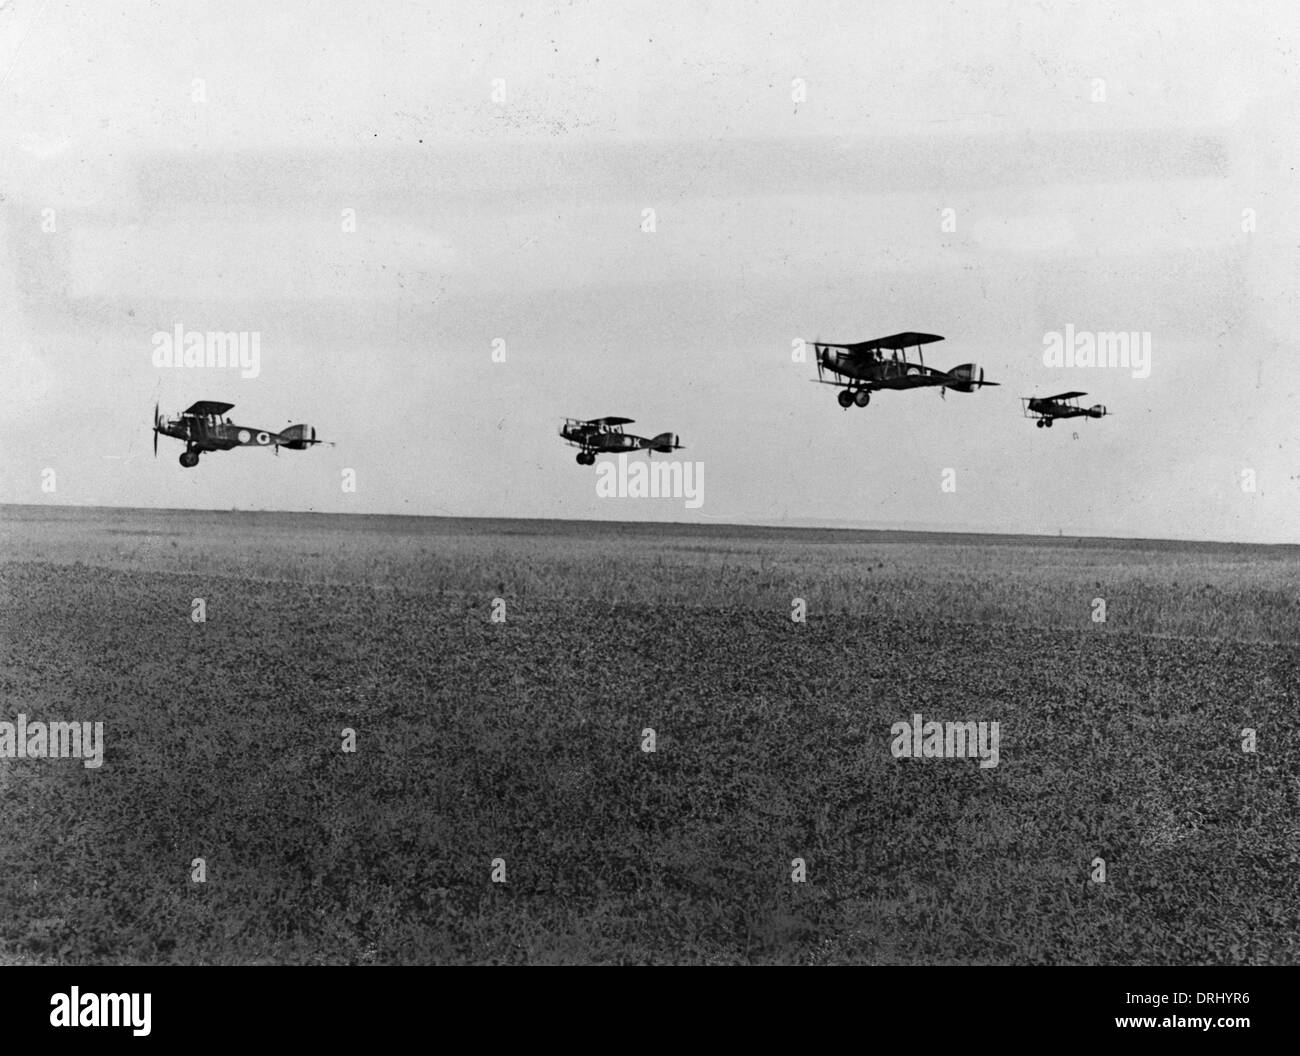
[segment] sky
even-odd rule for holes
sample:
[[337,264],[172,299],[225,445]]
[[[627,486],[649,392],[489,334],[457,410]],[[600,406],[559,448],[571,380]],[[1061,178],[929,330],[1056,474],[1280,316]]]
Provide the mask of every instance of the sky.
[[[1295,543],[1300,514],[1300,437],[1295,424],[1300,152],[1299,7],[1285,3],[706,3],[672,0],[615,4],[91,3],[0,1],[0,502],[916,528]],[[944,335],[924,351],[932,367],[975,362],[1001,387],[965,393],[885,392],[846,413],[797,354],[797,340],[859,341],[907,329]],[[635,418],[634,433],[676,432],[703,481],[703,499],[607,497],[556,434],[564,417]],[[173,413],[202,398],[232,403],[234,422],[273,430],[304,421],[337,446],[279,455],[249,449],[215,454],[184,470],[175,439],[152,451],[153,404]],[[155,366],[155,334],[183,330],[257,333],[260,369]],[[1138,333],[1151,347],[1148,377],[1117,367],[1049,366],[1047,340],[1065,331]],[[1113,416],[1039,430],[1022,416],[1020,397],[1082,389]]]

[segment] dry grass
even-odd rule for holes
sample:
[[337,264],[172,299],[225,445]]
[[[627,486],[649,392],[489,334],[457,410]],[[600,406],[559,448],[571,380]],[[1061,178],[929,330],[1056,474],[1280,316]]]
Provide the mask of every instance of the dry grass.
[[[82,515],[7,512],[0,580],[0,684],[10,715],[105,720],[108,751],[99,772],[70,761],[0,761],[0,958],[87,962],[455,962],[1282,963],[1300,955],[1300,809],[1293,557],[1279,549],[854,541],[610,529],[585,539],[572,530],[216,515],[120,514],[98,526]],[[1002,764],[988,771],[965,761],[893,759],[888,726],[916,710],[934,718],[1000,721]],[[208,883],[189,882],[192,857],[208,859]],[[343,726],[358,730],[357,754],[338,751]],[[1242,726],[1259,730],[1259,752],[1240,751]],[[507,859],[508,883],[489,883],[490,860]],[[808,624],[789,621],[794,596],[809,601]],[[191,598],[206,598],[208,623],[190,623]],[[807,860],[808,883],[789,882],[793,857]],[[1108,623],[1090,621],[1094,596],[1107,598]],[[1107,859],[1107,883],[1089,881],[1094,857]],[[506,599],[507,622],[489,621],[492,598]],[[658,751],[639,751],[644,727],[657,730]]]

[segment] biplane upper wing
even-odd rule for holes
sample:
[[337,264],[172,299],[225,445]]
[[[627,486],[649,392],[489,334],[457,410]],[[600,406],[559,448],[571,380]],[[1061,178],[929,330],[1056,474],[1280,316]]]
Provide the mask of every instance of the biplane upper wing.
[[913,332],[902,332],[889,336],[839,347],[844,347],[852,351],[875,349],[902,350],[944,340],[943,336]]
[[202,416],[211,415],[223,415],[228,411],[233,408],[233,404],[211,401],[199,401],[191,405],[183,414],[188,415]]
[[912,330],[905,330],[900,334],[891,334],[887,337],[872,338],[871,341],[855,341],[842,346],[832,341],[810,341],[815,349],[838,349],[846,352],[855,358],[869,352],[884,350],[895,351],[902,351],[944,340],[937,334],[920,334]]
[[944,340],[943,336],[914,332],[902,332],[881,338],[851,343],[838,343],[816,340],[810,342],[817,348],[839,349],[854,354],[876,350],[904,350]]
[[634,420],[627,418],[610,416],[591,420],[585,424],[598,425],[617,425],[632,424]]
[[1034,399],[1048,401],[1052,401],[1077,398],[1086,395],[1086,393],[1077,391],[1070,391],[1051,396],[1041,397],[1034,397]]

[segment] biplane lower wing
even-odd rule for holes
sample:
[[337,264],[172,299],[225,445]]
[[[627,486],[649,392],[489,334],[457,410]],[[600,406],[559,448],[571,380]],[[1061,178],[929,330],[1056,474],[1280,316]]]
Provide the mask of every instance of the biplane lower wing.
[[930,368],[925,368],[912,364],[896,375],[863,379],[844,380],[820,378],[808,379],[813,382],[858,390],[874,391],[883,389],[905,390],[923,387],[955,387],[960,384],[971,384],[977,386],[996,386],[1001,383],[966,378]]
[[[854,380],[808,379],[813,382],[858,390],[875,391],[884,389],[903,390],[952,384],[952,380],[941,374],[915,373],[886,378],[875,378],[868,380]],[[983,384],[997,384],[987,382]]]

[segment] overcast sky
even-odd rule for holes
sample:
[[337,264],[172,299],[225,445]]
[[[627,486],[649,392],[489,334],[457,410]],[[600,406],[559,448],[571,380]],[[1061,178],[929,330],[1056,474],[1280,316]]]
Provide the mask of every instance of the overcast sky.
[[[869,526],[1294,542],[1300,513],[1300,442],[1296,424],[1300,123],[1296,46],[1300,9],[1293,4],[648,2],[639,4],[76,3],[0,1],[0,501],[110,505]],[[886,392],[846,413],[790,352],[797,337],[853,342],[903,329],[945,335],[925,352],[931,366],[976,362],[1002,386],[971,395]],[[598,498],[595,477],[555,435],[563,416],[627,415],[645,435],[673,430],[704,469],[704,502]],[[179,441],[164,439],[155,461],[149,424],[155,400],[174,413],[200,398],[233,402],[235,422],[272,429],[306,421],[339,446],[302,453],[234,450],[181,469]],[[258,332],[261,371],[155,368],[153,336],[175,329]],[[1127,370],[1045,366],[1045,334],[1074,330],[1150,334],[1150,377]],[[1019,397],[1070,389],[1109,406],[1115,416],[1040,431],[1022,417]]]

